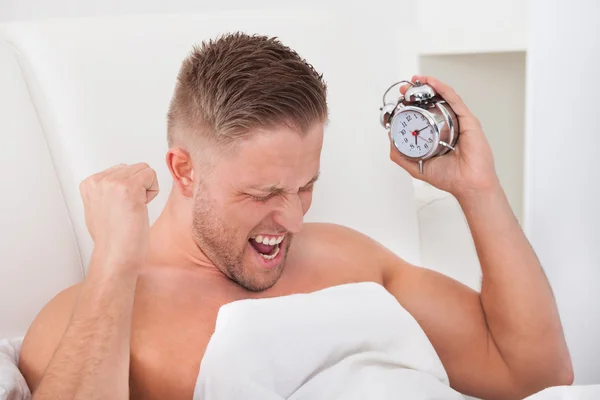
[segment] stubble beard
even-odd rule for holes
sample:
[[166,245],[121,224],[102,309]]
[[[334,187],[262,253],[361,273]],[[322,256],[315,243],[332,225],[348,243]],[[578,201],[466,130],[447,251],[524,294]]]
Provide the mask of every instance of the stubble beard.
[[194,195],[192,226],[194,241],[200,249],[219,270],[230,279],[245,289],[254,292],[260,292],[270,288],[280,279],[292,240],[292,234],[286,234],[285,246],[282,260],[280,264],[269,270],[254,272],[258,267],[244,264],[244,257],[249,246],[246,237],[241,244],[241,240],[235,229],[230,228],[226,222],[215,213],[216,208],[213,200]]

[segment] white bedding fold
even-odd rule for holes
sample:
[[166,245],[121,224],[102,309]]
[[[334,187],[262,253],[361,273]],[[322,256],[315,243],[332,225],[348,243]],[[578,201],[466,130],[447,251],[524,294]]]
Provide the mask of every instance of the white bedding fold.
[[461,395],[449,387],[446,372],[427,337],[413,317],[378,283],[364,282],[333,287],[309,294],[299,294],[268,299],[244,300],[225,305],[219,311],[215,332],[206,350],[195,389],[194,400],[223,400],[244,398],[250,400],[288,399],[292,400],[343,399],[376,399],[380,400],[404,398],[416,400],[437,399],[464,399]]
[[22,338],[10,340],[8,339],[0,339],[0,400],[29,400],[31,395],[25,380],[18,368],[18,357],[22,341]]

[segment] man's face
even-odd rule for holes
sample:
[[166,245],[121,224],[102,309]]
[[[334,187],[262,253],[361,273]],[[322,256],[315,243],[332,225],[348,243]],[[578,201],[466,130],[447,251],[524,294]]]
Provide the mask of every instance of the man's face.
[[252,291],[266,290],[275,284],[281,275],[292,238],[301,228],[304,214],[308,211],[312,200],[313,185],[319,173],[321,151],[323,139],[323,124],[315,124],[304,137],[287,127],[257,130],[244,137],[232,152],[217,159],[213,168],[197,185],[194,193],[193,228],[196,243],[206,255],[223,273],[243,287]]

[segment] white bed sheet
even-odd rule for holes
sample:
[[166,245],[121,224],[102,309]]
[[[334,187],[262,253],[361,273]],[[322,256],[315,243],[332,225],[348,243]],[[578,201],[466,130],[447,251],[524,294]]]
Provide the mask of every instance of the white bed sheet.
[[0,339],[0,400],[29,400],[31,395],[25,380],[18,368],[18,358],[20,349],[22,342],[22,338],[14,339]]
[[600,385],[583,385],[579,386],[569,386],[551,387],[529,397],[525,400],[596,400],[600,399]]

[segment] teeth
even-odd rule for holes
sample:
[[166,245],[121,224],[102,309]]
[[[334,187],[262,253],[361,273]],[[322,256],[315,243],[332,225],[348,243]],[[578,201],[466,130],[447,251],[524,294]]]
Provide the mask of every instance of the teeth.
[[274,245],[279,244],[284,240],[285,236],[285,235],[277,237],[272,237],[270,238],[265,236],[259,235],[250,239],[254,239],[257,243],[261,243],[267,245],[273,246]]
[[262,257],[268,260],[271,260],[275,258],[278,254],[281,248],[277,247],[272,255],[265,255],[261,253],[259,253]]

